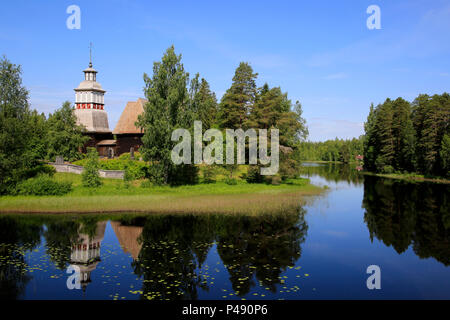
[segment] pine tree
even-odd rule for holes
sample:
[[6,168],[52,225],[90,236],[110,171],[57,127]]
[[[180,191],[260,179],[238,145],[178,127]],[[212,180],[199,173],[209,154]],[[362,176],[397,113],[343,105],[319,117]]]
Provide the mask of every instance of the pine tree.
[[377,171],[390,171],[394,164],[395,150],[395,144],[394,137],[392,129],[393,121],[393,113],[392,102],[389,98],[382,105],[377,106],[377,113],[375,125],[376,136],[377,136],[376,142],[377,146],[376,148],[379,152],[376,157],[375,164]]
[[392,102],[393,112],[392,132],[394,139],[394,152],[395,154],[393,167],[397,170],[408,171],[412,171],[414,168],[413,162],[414,154],[414,132],[411,117],[411,107],[409,102],[401,98],[399,98]]
[[234,129],[246,127],[249,115],[254,103],[255,103],[257,96],[256,79],[258,74],[253,72],[253,70],[249,64],[244,62],[241,62],[236,70],[231,87],[226,92],[222,98],[219,108],[218,119],[220,128]]
[[450,120],[450,95],[446,93],[430,97],[426,95],[421,95],[414,101],[414,116],[413,120],[417,138],[417,142],[416,146],[417,152],[418,167],[420,171],[429,174],[439,174],[443,173],[441,167],[442,163],[439,151],[441,147],[443,137],[448,131]]

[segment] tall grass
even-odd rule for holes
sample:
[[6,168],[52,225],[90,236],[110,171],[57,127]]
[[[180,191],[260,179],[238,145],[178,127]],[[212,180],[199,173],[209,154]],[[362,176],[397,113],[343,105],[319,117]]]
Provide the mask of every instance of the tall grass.
[[248,184],[239,180],[237,185],[228,185],[222,182],[211,184],[201,184],[189,186],[170,187],[166,186],[152,186],[148,188],[142,188],[139,181],[133,181],[131,186],[125,187],[123,180],[104,179],[101,187],[94,189],[82,187],[80,175],[64,173],[59,173],[54,175],[57,181],[71,182],[74,188],[69,194],[60,197],[56,196],[8,196],[0,198],[0,212],[73,213],[102,213],[125,212],[174,213],[244,213],[249,214],[268,213],[294,209],[302,204],[302,196],[318,194],[324,190],[312,185],[305,179],[299,179],[286,184],[276,186],[263,184]]

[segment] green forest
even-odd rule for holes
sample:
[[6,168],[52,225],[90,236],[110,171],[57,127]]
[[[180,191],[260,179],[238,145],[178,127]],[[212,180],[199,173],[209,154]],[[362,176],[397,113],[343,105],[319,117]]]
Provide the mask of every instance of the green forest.
[[448,177],[450,172],[450,96],[447,92],[442,94],[430,96],[425,94],[420,95],[411,103],[401,98],[394,100],[388,99],[375,107],[372,104],[365,126],[364,151],[364,168],[369,171],[380,173],[392,173],[396,172],[403,173],[414,172],[426,175]]
[[302,161],[318,161],[337,162],[348,163],[357,161],[357,156],[363,155],[363,135],[358,138],[348,139],[347,140],[341,139],[329,140],[322,142],[313,142],[309,141],[301,143],[298,152],[298,159]]

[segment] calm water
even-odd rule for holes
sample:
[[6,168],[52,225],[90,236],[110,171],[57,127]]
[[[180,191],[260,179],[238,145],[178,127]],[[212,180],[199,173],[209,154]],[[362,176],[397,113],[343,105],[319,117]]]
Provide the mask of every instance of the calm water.
[[[298,212],[276,216],[247,217],[221,216],[140,216],[116,217],[106,220],[100,216],[75,218],[52,216],[0,216],[0,298],[19,299],[278,299],[450,299],[450,190],[447,185],[411,184],[371,177],[363,177],[349,167],[326,165],[309,165],[302,169],[314,184],[328,185],[329,191],[325,195],[311,200]],[[366,270],[369,265],[378,265],[381,269],[381,290],[368,290],[366,286],[367,275]],[[74,266],[81,271],[81,289],[68,289],[75,283],[73,269],[68,266]]]

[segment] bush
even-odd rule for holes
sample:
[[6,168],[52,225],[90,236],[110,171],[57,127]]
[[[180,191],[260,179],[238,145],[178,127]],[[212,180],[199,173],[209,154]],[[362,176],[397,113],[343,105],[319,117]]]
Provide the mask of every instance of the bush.
[[231,185],[237,185],[237,179],[233,178],[226,178],[225,181],[226,184]]
[[[107,170],[123,170],[127,167],[133,180],[138,179],[149,178],[149,165],[142,161],[132,160],[127,159],[125,157],[122,159],[103,159],[99,160],[100,169]],[[85,167],[89,159],[84,159],[74,162],[74,164],[79,165]]]
[[95,148],[88,148],[87,158],[87,162],[82,173],[82,183],[84,187],[93,188],[99,187],[102,183],[98,171],[100,167],[98,158],[98,154]]
[[152,184],[150,180],[146,179],[147,180],[142,181],[140,185],[141,188],[148,188],[152,187]]
[[268,183],[274,185],[280,185],[282,181],[282,179],[279,175],[275,175],[273,176],[269,176],[266,178],[267,182]]
[[[125,153],[121,154],[118,158],[120,160],[131,160],[131,154],[129,153]],[[134,158],[135,160],[139,160],[141,158],[141,154],[138,152],[134,152]]]
[[42,174],[35,177],[21,182],[17,185],[15,194],[20,195],[35,195],[39,196],[50,195],[62,195],[66,194],[72,190],[72,186],[71,182],[59,182],[53,179],[48,175]]
[[25,173],[25,177],[26,179],[38,176],[38,175],[43,174],[50,176],[52,176],[56,173],[56,169],[53,166],[45,164],[41,164],[26,170]]
[[216,182],[215,177],[216,179],[216,168],[212,165],[207,165],[203,167],[203,182],[206,183],[212,183]]
[[388,165],[387,165],[382,168],[382,172],[386,174],[390,174],[394,173],[394,168],[392,166]]
[[264,182],[264,176],[260,174],[260,167],[255,165],[250,165],[248,168],[246,177],[245,177],[247,182],[250,183],[260,183]]

